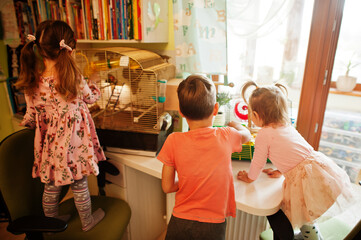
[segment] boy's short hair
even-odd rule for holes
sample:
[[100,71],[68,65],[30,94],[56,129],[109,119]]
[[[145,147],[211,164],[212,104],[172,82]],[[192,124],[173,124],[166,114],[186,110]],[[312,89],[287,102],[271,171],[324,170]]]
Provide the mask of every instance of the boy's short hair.
[[207,118],[213,113],[214,107],[216,103],[216,90],[213,82],[207,78],[201,75],[190,75],[184,80],[180,83],[177,90],[179,102],[179,106],[180,110],[184,116],[188,119],[193,120],[202,120]]

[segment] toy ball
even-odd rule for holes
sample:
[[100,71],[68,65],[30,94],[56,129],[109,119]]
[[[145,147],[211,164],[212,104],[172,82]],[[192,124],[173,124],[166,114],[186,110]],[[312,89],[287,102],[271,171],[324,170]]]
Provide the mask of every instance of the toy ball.
[[235,105],[234,111],[236,116],[241,120],[243,121],[247,121],[248,119],[248,109],[247,105],[243,102],[237,102]]

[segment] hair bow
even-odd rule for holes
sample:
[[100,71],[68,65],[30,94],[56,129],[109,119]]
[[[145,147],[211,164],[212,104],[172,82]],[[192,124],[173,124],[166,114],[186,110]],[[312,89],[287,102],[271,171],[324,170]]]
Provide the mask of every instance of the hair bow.
[[29,34],[27,36],[27,40],[31,41],[35,41],[36,39],[37,38],[33,35]]
[[64,39],[62,39],[59,44],[60,45],[60,49],[66,48],[67,50],[71,52],[72,50],[72,48],[66,44],[65,43]]

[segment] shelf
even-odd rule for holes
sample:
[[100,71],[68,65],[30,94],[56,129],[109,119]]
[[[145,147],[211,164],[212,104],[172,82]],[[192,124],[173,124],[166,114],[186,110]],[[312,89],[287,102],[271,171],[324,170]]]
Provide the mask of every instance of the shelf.
[[78,38],[77,43],[146,43],[139,40],[133,40],[119,39],[103,40],[95,40],[83,39],[79,39]]
[[[61,20],[66,22],[74,31],[75,37],[78,38],[79,45],[94,44],[109,44],[130,43],[134,44],[145,43],[167,43],[169,35],[169,7],[172,4],[167,1],[160,1],[156,0],[146,1],[137,0],[129,1],[118,1],[116,5],[114,1],[112,5],[108,1],[84,1],[77,0],[55,1],[51,4],[44,0],[30,0],[23,1],[20,10],[16,8],[8,11],[15,11],[14,17],[19,26],[24,26],[18,31],[22,42],[26,42],[26,33],[36,32],[37,24],[45,20]],[[90,40],[94,38],[103,40]]]
[[358,132],[354,132],[341,129],[334,128],[323,126],[322,131],[326,133],[333,133],[337,134],[350,136],[355,137],[359,137],[361,140],[361,133]]
[[360,163],[351,162],[340,159],[335,158],[333,157],[329,157],[338,164],[341,165],[354,168],[357,168],[361,169]]
[[329,93],[334,94],[343,95],[350,96],[361,97],[361,93],[360,91],[344,92],[340,91],[335,88],[330,88],[330,89]]
[[361,150],[357,148],[350,147],[336,143],[324,141],[325,140],[320,140],[320,145],[327,147],[330,147],[334,149],[339,149],[347,151],[354,152],[360,154],[361,154]]

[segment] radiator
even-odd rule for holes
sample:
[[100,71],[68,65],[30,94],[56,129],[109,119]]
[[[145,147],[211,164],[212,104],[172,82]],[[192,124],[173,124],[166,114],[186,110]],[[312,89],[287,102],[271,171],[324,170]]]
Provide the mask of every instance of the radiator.
[[[258,216],[254,215],[238,210],[237,210],[236,214],[236,218],[230,217],[227,218],[226,240],[259,240],[259,234],[265,230],[269,227],[266,216]],[[172,213],[175,202],[175,193],[171,193],[166,195],[167,223],[169,223],[170,218]]]
[[228,217],[227,219],[226,240],[259,240],[259,234],[265,230],[267,226],[267,218],[263,216],[258,216],[254,215],[238,210],[237,209],[236,218]]

